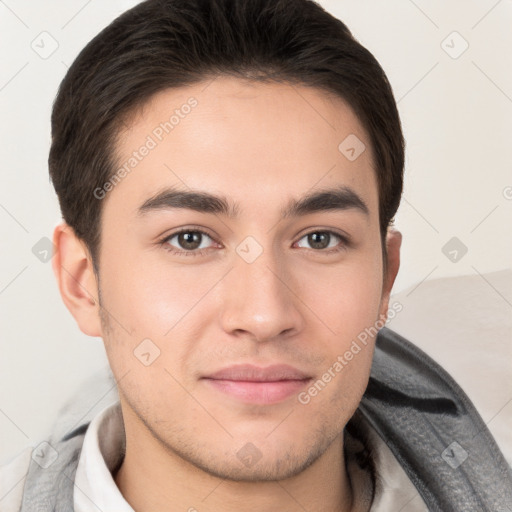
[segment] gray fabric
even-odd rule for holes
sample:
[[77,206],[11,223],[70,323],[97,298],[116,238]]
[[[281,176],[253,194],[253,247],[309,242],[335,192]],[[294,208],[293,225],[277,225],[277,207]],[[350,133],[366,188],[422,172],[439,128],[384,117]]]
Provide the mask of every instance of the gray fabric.
[[431,511],[498,512],[512,511],[512,472],[490,432],[468,397],[448,373],[417,347],[390,329],[384,327],[379,333],[369,384],[362,399],[359,409],[394,454]]
[[[38,446],[34,449],[24,486],[23,498],[20,511],[27,512],[69,512],[74,510],[73,502],[74,480],[85,433],[89,424],[97,413],[101,409],[119,400],[115,379],[108,365],[106,368],[92,375],[64,405],[59,412],[51,434],[45,441],[52,447],[43,446],[43,457],[37,457]],[[57,459],[49,465],[46,465],[52,460],[53,450],[57,452]],[[39,464],[34,459],[39,460]]]
[[[466,395],[444,370],[423,352],[389,328],[383,327],[378,335],[369,383],[355,417],[362,415],[372,426],[393,452],[431,511],[438,512],[458,511],[471,512],[491,512],[512,510],[512,473],[491,434]],[[64,407],[55,430],[47,441],[59,455],[46,469],[32,459],[26,478],[21,512],[73,512],[74,479],[85,432],[94,414],[92,408],[80,419],[78,410],[84,410],[84,403],[77,400]],[[111,372],[109,378],[110,401],[119,399]],[[40,459],[44,462],[53,452],[49,449]],[[353,432],[353,424],[346,425]]]

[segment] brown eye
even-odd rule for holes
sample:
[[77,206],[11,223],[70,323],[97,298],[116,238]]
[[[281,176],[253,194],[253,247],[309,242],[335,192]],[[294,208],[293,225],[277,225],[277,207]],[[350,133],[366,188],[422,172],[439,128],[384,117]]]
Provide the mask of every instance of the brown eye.
[[202,234],[195,232],[184,232],[177,235],[177,239],[178,243],[181,247],[185,249],[192,250],[197,249],[200,245]]
[[185,229],[172,234],[164,239],[162,242],[166,249],[172,253],[183,254],[189,256],[202,254],[204,250],[209,248],[208,243],[208,239],[213,242],[213,239],[206,233],[199,230]]
[[323,249],[328,248],[331,237],[330,233],[321,232],[312,233],[307,235],[308,241],[313,248],[318,249]]
[[[345,237],[331,231],[313,231],[304,236],[298,243],[299,247],[309,248],[313,250],[329,253],[344,249],[350,244]],[[306,240],[309,247],[300,246],[302,240]]]

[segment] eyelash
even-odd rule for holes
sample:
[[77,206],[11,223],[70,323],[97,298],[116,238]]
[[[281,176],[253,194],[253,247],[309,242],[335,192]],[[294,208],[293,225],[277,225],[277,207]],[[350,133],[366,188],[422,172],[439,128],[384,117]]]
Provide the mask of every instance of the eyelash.
[[[169,245],[167,242],[182,233],[200,233],[201,235],[205,235],[210,238],[213,242],[218,243],[211,235],[201,229],[183,228],[167,236],[158,243],[167,251],[175,255],[194,256],[202,256],[210,249],[192,250],[179,250]],[[351,246],[350,240],[346,237],[336,232],[329,230],[313,230],[303,235],[299,240],[301,240],[305,237],[314,233],[319,233],[333,235],[341,240],[341,245],[328,250],[322,249],[306,249],[307,251],[311,251],[317,253],[331,254],[340,252],[345,250]]]

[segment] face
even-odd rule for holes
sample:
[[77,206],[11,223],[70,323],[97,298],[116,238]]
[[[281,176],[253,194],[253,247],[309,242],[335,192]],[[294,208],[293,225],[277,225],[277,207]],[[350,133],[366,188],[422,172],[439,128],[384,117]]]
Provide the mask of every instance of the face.
[[158,93],[132,120],[130,129],[120,134],[117,149],[118,167],[126,170],[103,189],[99,276],[102,332],[108,358],[119,388],[127,436],[152,439],[168,454],[174,454],[213,475],[238,480],[273,480],[298,474],[326,452],[357,408],[368,381],[375,339],[358,337],[386,313],[378,208],[378,192],[368,136],[347,104],[316,89],[282,84],[259,84],[221,77],[213,81]]

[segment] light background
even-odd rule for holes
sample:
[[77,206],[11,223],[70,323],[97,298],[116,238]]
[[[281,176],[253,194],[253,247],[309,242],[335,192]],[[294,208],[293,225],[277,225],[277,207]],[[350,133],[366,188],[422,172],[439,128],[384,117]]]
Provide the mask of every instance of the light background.
[[[491,282],[485,275],[512,267],[512,0],[449,1],[375,0],[324,0],[318,2],[346,23],[357,39],[375,55],[389,78],[397,100],[407,144],[405,190],[395,225],[403,234],[401,269],[393,290],[397,293],[446,276],[472,275],[498,301],[512,315],[512,290],[497,278]],[[48,178],[47,162],[50,139],[50,111],[56,91],[68,67],[87,42],[120,13],[134,5],[137,1],[59,0],[36,2],[25,0],[0,0],[0,155],[1,171],[0,222],[3,244],[0,271],[0,305],[2,316],[0,345],[0,464],[29,445],[36,445],[51,426],[61,404],[84,379],[106,363],[102,340],[82,334],[61,300],[49,262],[39,261],[32,249],[44,237],[52,238],[53,227],[61,220],[57,199]],[[460,247],[442,248],[455,236]],[[59,46],[49,57],[43,54],[50,51],[54,39]],[[461,258],[460,243],[468,248]],[[467,50],[458,55],[467,42]],[[512,344],[510,337],[502,342]]]

